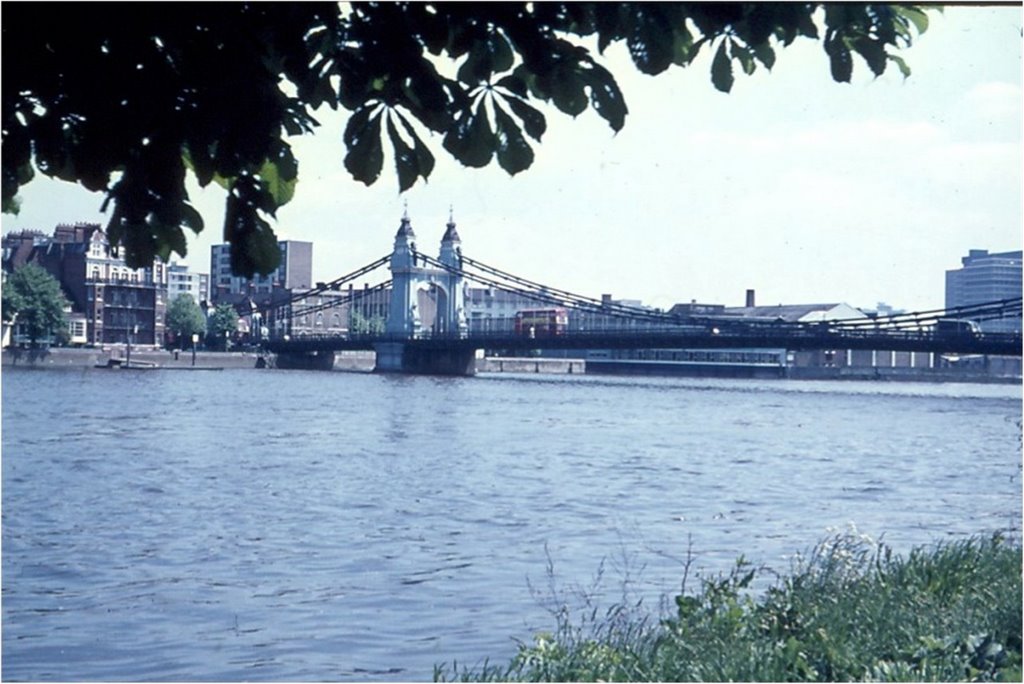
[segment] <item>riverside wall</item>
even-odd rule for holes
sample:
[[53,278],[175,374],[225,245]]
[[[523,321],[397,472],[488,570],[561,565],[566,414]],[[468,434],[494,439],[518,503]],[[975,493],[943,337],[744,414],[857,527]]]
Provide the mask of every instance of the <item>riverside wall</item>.
[[[127,360],[125,345],[112,345],[107,347],[84,348],[19,349],[11,347],[2,351],[2,367],[69,368],[89,368],[106,364],[111,360]],[[256,368],[261,355],[253,352],[229,352],[197,351],[194,368]],[[156,364],[163,368],[193,368],[191,350],[177,352],[162,350],[132,348],[130,360]]]
[[[866,380],[900,382],[958,382],[1019,384],[1023,381],[1020,375],[986,372],[976,369],[775,367],[771,368],[699,367],[682,364],[620,361],[612,362],[557,358],[487,357],[476,360],[476,371],[482,373],[577,374],[649,375],[762,379],[779,378],[802,380]],[[17,367],[48,368],[92,368],[98,365],[106,365],[111,359],[123,361],[128,357],[124,345],[112,345],[107,347],[87,348],[54,348],[42,350],[7,348],[2,351],[2,368]],[[274,356],[250,351],[231,352],[199,351],[196,355],[194,368],[262,368],[264,363],[274,368]],[[185,369],[193,367],[192,354],[190,350],[175,352],[165,350],[132,348],[131,359],[171,369]],[[375,353],[371,351],[338,351],[335,355],[332,371],[371,372],[375,366]]]

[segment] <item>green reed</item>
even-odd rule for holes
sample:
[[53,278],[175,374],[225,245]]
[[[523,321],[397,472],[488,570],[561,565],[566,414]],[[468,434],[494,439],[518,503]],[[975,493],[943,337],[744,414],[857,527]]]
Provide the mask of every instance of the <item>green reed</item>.
[[[475,668],[435,667],[435,680],[497,681],[1021,681],[1021,545],[998,536],[946,542],[898,556],[886,545],[846,532],[819,543],[806,557],[798,557],[787,575],[775,576],[740,559],[729,572],[697,579],[699,587],[689,591],[686,577],[672,609],[660,619],[653,619],[624,602],[602,612],[592,609],[581,618],[564,609],[555,612],[555,632],[536,635],[507,665],[485,664]],[[766,590],[755,592],[750,586],[758,577],[772,580]]]

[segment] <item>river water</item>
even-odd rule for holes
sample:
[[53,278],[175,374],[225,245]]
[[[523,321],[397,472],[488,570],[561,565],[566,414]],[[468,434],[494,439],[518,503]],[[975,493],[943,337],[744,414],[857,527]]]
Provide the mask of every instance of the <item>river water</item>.
[[849,525],[900,550],[955,537],[1003,530],[1019,536],[1021,517],[1020,386],[532,376],[412,377],[295,371],[125,372],[7,369],[2,374],[2,680],[430,680],[434,664],[504,662],[536,631],[552,629],[554,597],[640,598],[652,613],[678,589],[688,548],[695,568],[709,574],[727,569],[739,555],[784,573],[793,555]]

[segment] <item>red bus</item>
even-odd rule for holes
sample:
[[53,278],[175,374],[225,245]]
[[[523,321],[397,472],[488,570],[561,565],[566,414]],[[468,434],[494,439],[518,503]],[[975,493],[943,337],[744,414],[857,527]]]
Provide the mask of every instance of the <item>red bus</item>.
[[549,308],[547,309],[531,309],[518,311],[515,316],[515,334],[533,337],[541,337],[565,334],[568,324],[568,311],[564,308]]

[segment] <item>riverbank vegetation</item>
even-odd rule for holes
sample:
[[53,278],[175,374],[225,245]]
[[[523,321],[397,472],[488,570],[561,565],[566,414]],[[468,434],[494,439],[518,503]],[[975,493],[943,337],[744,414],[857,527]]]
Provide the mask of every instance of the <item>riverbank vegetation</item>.
[[[775,576],[740,559],[729,573],[697,579],[692,591],[684,574],[681,592],[660,620],[637,613],[636,606],[617,605],[601,615],[574,616],[559,610],[555,632],[537,635],[532,644],[521,644],[517,656],[506,666],[487,664],[473,669],[439,666],[435,671],[435,680],[501,681],[1021,681],[1021,545],[998,536],[948,542],[898,555],[885,545],[851,534],[840,534],[819,544],[807,555],[796,560],[788,576]],[[751,588],[766,579],[771,580],[764,591]]]

